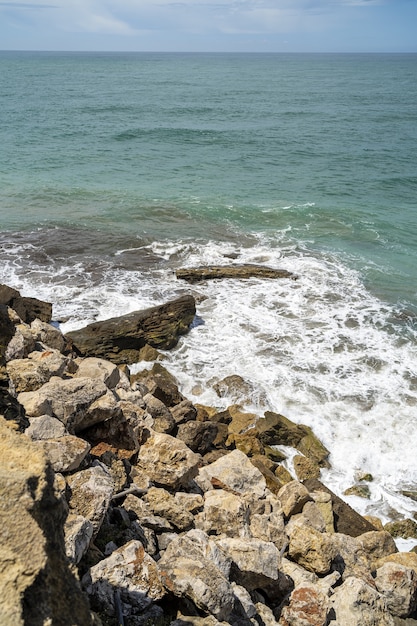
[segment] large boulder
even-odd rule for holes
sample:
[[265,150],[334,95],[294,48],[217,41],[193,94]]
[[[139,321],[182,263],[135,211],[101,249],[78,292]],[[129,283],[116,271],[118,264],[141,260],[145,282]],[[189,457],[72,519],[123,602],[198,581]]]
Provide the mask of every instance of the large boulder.
[[360,626],[394,626],[394,620],[388,611],[386,601],[382,595],[372,586],[361,579],[353,577],[349,577],[343,584],[336,589],[330,600],[330,603],[335,616],[335,623],[339,625]]
[[241,585],[250,591],[264,587],[277,582],[279,577],[280,557],[279,551],[272,542],[267,542],[257,539],[221,538],[217,540],[217,544],[226,555],[230,557],[232,561],[231,576],[237,584]]
[[54,487],[54,475],[42,451],[27,438],[11,430],[4,418],[0,419],[0,623],[9,626],[52,624],[61,626],[82,624],[88,626],[92,623],[87,601],[69,564],[65,553],[64,534],[63,529],[66,513],[65,505]]
[[194,268],[183,268],[176,270],[176,274],[177,278],[192,283],[204,280],[215,279],[223,279],[228,278],[243,279],[254,278],[289,278],[296,279],[297,277],[287,270],[271,268],[270,267],[253,264],[247,264],[243,265],[211,266],[206,266]]
[[195,299],[190,295],[184,295],[168,303],[145,310],[132,312],[123,316],[95,322],[81,329],[69,332],[66,336],[72,341],[74,349],[82,356],[92,356],[110,360],[114,363],[133,363],[138,361],[141,348],[148,344],[156,348],[170,349],[175,346],[178,341],[179,336],[187,332],[195,315]]
[[207,491],[214,488],[220,488],[238,494],[245,494],[254,496],[256,498],[261,498],[265,496],[266,483],[265,479],[259,470],[253,465],[245,454],[238,450],[234,450],[216,461],[201,468],[196,479],[196,481],[203,491]]
[[37,318],[44,322],[50,322],[52,317],[52,304],[30,297],[24,297],[20,295],[19,291],[2,284],[0,287],[0,304],[9,306],[11,308],[18,314],[22,321],[29,324]]
[[27,392],[36,390],[49,381],[53,376],[62,377],[66,371],[71,360],[56,350],[46,350],[31,352],[26,359],[15,359],[8,362],[6,368],[15,393]]

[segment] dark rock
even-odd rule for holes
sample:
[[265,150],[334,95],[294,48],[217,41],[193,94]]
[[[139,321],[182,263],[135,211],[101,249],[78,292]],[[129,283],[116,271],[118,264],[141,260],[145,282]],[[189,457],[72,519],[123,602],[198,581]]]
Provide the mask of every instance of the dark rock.
[[141,360],[140,351],[147,344],[155,348],[170,349],[177,344],[179,336],[186,333],[195,315],[195,299],[190,295],[185,295],[175,300],[146,310],[133,312],[126,315],[102,321],[95,322],[81,329],[67,333],[67,337],[72,341],[74,349],[82,356],[94,356],[107,359],[117,364],[124,363],[133,363]]
[[297,279],[295,275],[286,270],[270,268],[270,267],[253,264],[247,264],[244,265],[208,266],[202,267],[177,269],[176,274],[177,278],[185,280],[188,282],[193,283],[204,280],[230,278],[245,279],[254,277],[259,278],[286,278]]
[[22,297],[18,291],[5,285],[0,285],[0,304],[8,306],[14,310],[25,323],[29,324],[36,319],[46,322],[50,322],[52,317],[52,304],[30,297]]
[[193,451],[203,454],[209,450],[213,443],[217,435],[217,424],[210,422],[205,422],[189,421],[180,425],[178,428],[177,438],[181,440]]
[[174,376],[167,371],[162,365],[155,363],[151,370],[146,370],[131,377],[131,381],[134,382],[139,381],[144,384],[150,393],[164,403],[168,407],[172,407],[184,401],[184,396],[178,391],[178,383]]
[[375,531],[375,527],[340,498],[318,480],[313,478],[303,481],[303,483],[309,492],[324,491],[330,494],[332,499],[332,504],[334,516],[334,526],[336,532],[355,537],[367,532]]

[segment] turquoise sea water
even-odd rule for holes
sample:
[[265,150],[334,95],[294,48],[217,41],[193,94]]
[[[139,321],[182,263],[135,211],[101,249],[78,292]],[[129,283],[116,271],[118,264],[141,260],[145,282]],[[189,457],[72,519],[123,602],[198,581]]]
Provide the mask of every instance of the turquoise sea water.
[[200,299],[199,316],[202,320],[169,359],[188,395],[201,401],[227,403],[233,398],[216,398],[210,384],[229,374],[237,373],[257,386],[251,401],[261,413],[266,407],[313,426],[332,451],[333,470],[327,478],[340,492],[355,481],[355,472],[363,469],[376,475],[371,505],[388,514],[390,506],[409,511],[414,505],[397,494],[417,484],[417,467],[414,452],[417,396],[417,55],[192,54],[118,53],[36,53],[0,52],[0,281],[53,302],[56,318],[64,321],[63,330],[166,300],[189,288],[176,281],[172,270],[182,265],[255,261],[296,271],[297,283],[250,281],[243,286],[229,281],[194,288]]

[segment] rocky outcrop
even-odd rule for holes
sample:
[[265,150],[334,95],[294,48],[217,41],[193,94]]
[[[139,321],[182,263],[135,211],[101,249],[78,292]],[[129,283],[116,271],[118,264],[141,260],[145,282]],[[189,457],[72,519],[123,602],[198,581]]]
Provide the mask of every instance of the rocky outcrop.
[[176,270],[176,277],[191,283],[212,279],[223,279],[228,278],[241,279],[256,278],[269,279],[286,278],[297,279],[295,275],[286,270],[270,268],[270,267],[252,264],[244,265],[212,266],[207,266],[195,268],[184,268]]
[[67,337],[71,340],[74,349],[82,356],[91,356],[110,360],[114,363],[133,363],[140,360],[139,352],[146,344],[156,348],[168,349],[175,346],[180,335],[186,333],[195,315],[195,301],[191,295],[186,295],[168,303],[145,310],[133,312],[123,316],[93,323],[81,329],[67,333]]
[[30,297],[21,296],[18,291],[8,286],[1,284],[0,287],[0,305],[6,305],[15,311],[24,323],[31,324],[36,318],[44,322],[50,322],[52,318],[52,304]]

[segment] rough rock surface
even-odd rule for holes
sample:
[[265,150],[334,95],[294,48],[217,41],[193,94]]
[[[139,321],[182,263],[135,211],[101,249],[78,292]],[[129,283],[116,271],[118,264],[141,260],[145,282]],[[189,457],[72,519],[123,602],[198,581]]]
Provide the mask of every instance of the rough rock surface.
[[287,270],[276,269],[265,266],[248,264],[246,265],[210,266],[194,268],[189,268],[177,269],[176,274],[177,278],[185,280],[192,283],[204,280],[213,279],[221,279],[228,278],[245,279],[254,277],[259,278],[289,278],[296,279],[296,276]]

